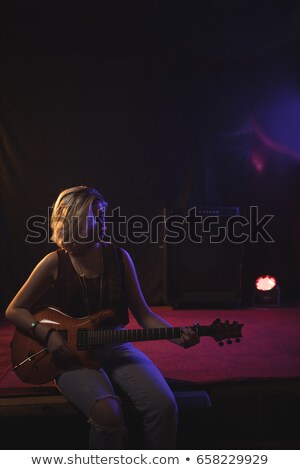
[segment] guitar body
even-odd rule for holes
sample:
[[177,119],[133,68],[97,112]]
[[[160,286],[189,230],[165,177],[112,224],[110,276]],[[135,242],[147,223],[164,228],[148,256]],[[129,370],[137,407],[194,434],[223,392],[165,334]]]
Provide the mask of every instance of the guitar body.
[[[52,381],[63,369],[55,361],[52,355],[46,350],[42,351],[44,348],[41,344],[29,336],[16,329],[11,344],[11,361],[17,375],[23,382],[33,384],[42,384]],[[79,328],[83,328],[89,331],[98,330],[103,320],[112,316],[113,310],[103,310],[97,314],[89,317],[77,318],[73,318],[52,307],[42,307],[33,313],[35,320],[45,324],[67,334],[67,341],[70,346],[76,353],[78,357],[78,363],[83,366],[91,368],[99,368],[101,364],[91,359],[91,349],[81,350],[77,348],[77,332]],[[38,352],[36,356],[17,367],[21,362]]]

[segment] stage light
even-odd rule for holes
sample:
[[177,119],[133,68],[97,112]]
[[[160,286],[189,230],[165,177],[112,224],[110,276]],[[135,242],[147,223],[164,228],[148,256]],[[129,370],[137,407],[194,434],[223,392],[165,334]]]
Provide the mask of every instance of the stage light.
[[268,275],[264,275],[257,278],[255,284],[255,288],[253,298],[253,306],[259,306],[263,307],[274,306],[278,306],[280,302],[280,289],[278,285],[275,277]]

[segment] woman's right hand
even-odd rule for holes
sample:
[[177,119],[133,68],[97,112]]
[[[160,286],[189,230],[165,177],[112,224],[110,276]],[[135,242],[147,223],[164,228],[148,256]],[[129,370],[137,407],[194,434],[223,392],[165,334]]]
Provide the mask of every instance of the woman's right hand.
[[79,365],[80,362],[78,357],[74,350],[70,347],[62,336],[58,331],[53,331],[50,335],[47,344],[47,350],[52,354],[55,361],[60,365],[64,367],[76,365]]

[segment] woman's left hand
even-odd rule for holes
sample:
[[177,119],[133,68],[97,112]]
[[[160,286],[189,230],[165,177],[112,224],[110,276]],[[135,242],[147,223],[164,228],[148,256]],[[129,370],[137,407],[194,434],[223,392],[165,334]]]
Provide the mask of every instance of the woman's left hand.
[[181,328],[182,332],[182,335],[179,343],[182,347],[187,348],[191,347],[199,343],[200,342],[200,338],[196,332],[191,328],[190,327],[186,328],[187,327],[183,327]]

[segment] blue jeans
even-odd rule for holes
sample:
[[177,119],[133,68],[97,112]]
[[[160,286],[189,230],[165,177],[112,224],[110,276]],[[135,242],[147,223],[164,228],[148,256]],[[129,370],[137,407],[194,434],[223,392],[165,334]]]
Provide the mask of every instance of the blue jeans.
[[[64,372],[56,379],[56,385],[63,395],[89,418],[91,408],[97,400],[108,398],[119,399],[113,387],[119,387],[128,397],[142,416],[145,442],[145,449],[176,449],[176,442],[178,413],[176,401],[172,392],[160,371],[149,358],[130,343],[96,349],[94,355],[100,361],[102,368],[98,370],[83,368],[72,369]],[[95,449],[123,449],[125,433],[120,434],[114,429],[97,426],[89,420],[90,424],[90,438],[89,447]]]

